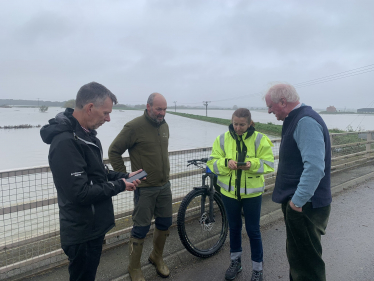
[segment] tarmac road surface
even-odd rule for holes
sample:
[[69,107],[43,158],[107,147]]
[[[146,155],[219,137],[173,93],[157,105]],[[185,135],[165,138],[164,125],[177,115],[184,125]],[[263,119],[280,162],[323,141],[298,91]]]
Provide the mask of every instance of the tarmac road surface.
[[[322,237],[323,249],[323,257],[326,264],[327,276],[327,281],[348,281],[352,280],[369,281],[374,281],[374,179],[358,186],[341,192],[333,197],[332,208],[326,235]],[[285,245],[286,236],[285,223],[281,220],[267,226],[262,232],[264,251],[264,280],[271,281],[277,281],[288,280],[288,272],[289,268],[286,256]],[[194,258],[189,263],[171,269],[172,273],[168,280],[189,281],[202,280],[224,280],[224,274],[229,265],[229,246],[225,245],[223,249],[216,255],[207,259]],[[245,234],[243,238],[243,253],[242,262],[243,270],[235,280],[251,280],[251,266],[249,242]],[[167,280],[156,276],[153,280]]]

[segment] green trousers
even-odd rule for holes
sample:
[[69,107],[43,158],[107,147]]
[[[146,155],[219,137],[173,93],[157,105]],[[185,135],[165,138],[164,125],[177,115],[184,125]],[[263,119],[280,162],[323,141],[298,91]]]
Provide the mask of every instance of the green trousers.
[[290,281],[326,281],[325,264],[322,258],[322,254],[321,235],[324,235],[326,229],[331,208],[330,204],[329,206],[318,208],[313,208],[311,203],[309,202],[304,205],[301,212],[297,212],[290,207],[288,202],[282,204],[282,209],[286,226],[287,240],[286,248],[287,250],[287,255],[290,266]]

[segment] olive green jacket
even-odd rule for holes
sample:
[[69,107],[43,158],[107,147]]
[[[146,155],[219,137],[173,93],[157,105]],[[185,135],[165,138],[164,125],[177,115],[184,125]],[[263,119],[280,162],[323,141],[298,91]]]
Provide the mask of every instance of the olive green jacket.
[[146,179],[138,187],[162,186],[169,181],[170,166],[168,154],[169,127],[165,120],[159,124],[150,118],[146,109],[143,115],[134,119],[126,124],[122,130],[110,145],[108,153],[110,162],[115,171],[126,172],[126,167],[122,158],[122,154],[127,150],[129,150],[132,171],[142,169],[148,173]]

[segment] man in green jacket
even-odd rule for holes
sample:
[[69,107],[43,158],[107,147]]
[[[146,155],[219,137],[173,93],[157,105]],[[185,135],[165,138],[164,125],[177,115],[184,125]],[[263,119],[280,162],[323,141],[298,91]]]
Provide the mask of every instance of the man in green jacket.
[[122,158],[122,154],[128,149],[131,162],[131,167],[133,171],[139,170],[140,168],[147,172],[147,177],[138,187],[134,196],[133,227],[131,234],[129,249],[129,265],[128,270],[132,281],[138,281],[145,280],[141,270],[140,260],[142,252],[144,239],[150,228],[152,218],[155,217],[155,227],[153,243],[153,250],[149,257],[149,261],[156,266],[157,273],[163,277],[168,277],[170,272],[163,260],[162,255],[166,239],[169,234],[169,228],[172,223],[172,197],[169,179],[170,165],[168,155],[168,150],[169,130],[168,125],[164,119],[167,107],[166,99],[160,93],[154,93],[149,96],[147,103],[147,108],[142,116],[138,117],[127,123],[112,143],[108,153],[111,164],[115,171],[122,172],[126,172],[126,167]]

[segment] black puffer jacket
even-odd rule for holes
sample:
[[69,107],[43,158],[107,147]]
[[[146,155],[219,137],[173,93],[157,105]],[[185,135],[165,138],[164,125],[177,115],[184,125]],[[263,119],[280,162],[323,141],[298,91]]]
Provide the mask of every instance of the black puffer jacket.
[[119,178],[127,178],[128,174],[114,172],[107,169],[103,163],[102,156],[102,149],[100,141],[96,137],[96,131],[91,131],[89,134],[84,131],[78,122],[72,115],[74,109],[66,109],[66,111],[57,115],[56,118],[49,120],[49,124],[42,127],[40,133],[43,140],[46,144],[51,144],[49,154],[49,163],[52,173],[58,196],[58,203],[60,212],[60,233],[62,246],[72,245],[85,242],[99,237],[103,235],[115,226],[113,206],[111,197],[125,190],[125,183]]

